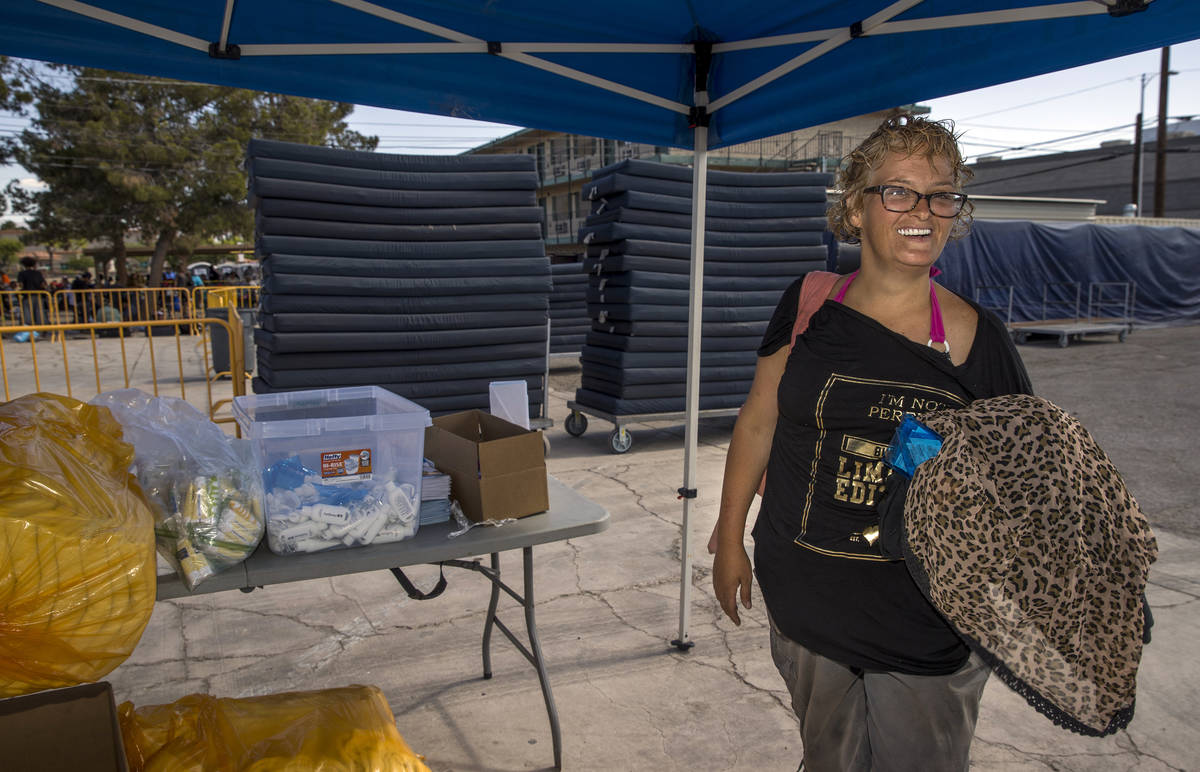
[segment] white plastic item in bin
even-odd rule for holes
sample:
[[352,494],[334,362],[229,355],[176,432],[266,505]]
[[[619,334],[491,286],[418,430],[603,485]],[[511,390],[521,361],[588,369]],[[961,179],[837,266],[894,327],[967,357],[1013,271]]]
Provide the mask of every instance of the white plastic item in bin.
[[490,413],[496,416],[528,430],[530,425],[527,382],[523,380],[489,382]]
[[243,396],[234,398],[233,412],[245,438],[252,439],[264,482],[267,546],[279,555],[402,540],[416,535],[420,505],[425,427],[432,425],[428,410],[376,385]]

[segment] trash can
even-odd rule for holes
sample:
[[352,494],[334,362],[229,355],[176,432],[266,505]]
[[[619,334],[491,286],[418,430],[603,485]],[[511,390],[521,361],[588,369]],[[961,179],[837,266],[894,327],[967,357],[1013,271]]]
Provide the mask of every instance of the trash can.
[[[225,372],[230,370],[230,348],[227,328],[222,325],[210,325],[212,349],[211,355],[213,368],[217,372]],[[253,332],[256,320],[256,313],[254,309],[237,309],[243,328],[244,366],[245,371],[254,372],[256,360],[253,337]],[[207,317],[229,320],[228,307],[210,306],[207,310]]]

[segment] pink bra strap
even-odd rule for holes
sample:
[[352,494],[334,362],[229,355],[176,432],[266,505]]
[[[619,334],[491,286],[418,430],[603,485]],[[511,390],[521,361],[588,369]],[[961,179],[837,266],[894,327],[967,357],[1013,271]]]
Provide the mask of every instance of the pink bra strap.
[[[941,274],[941,270],[934,265],[929,271],[930,279],[930,299],[931,307],[930,330],[930,337],[927,345],[933,347],[935,343],[943,346],[946,354],[950,353],[950,346],[946,338],[943,320],[933,278]],[[842,303],[849,287],[858,274],[858,271],[853,271],[849,276],[835,297],[835,302]]]
[[840,303],[844,302],[844,298],[849,287],[858,274],[857,270],[848,275],[847,280],[834,298],[834,301]]
[[930,339],[927,345],[931,346],[936,343],[944,345],[945,353],[949,354],[950,348],[945,333],[942,315],[933,280],[934,272],[941,273],[937,268],[931,268],[930,291],[931,314],[930,327]]

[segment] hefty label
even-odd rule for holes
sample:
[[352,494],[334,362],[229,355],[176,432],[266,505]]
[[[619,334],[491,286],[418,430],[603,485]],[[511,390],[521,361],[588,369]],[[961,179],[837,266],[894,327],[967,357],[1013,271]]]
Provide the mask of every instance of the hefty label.
[[321,473],[322,482],[327,483],[358,482],[372,480],[372,451],[368,448],[361,449],[330,451],[321,452],[320,457]]

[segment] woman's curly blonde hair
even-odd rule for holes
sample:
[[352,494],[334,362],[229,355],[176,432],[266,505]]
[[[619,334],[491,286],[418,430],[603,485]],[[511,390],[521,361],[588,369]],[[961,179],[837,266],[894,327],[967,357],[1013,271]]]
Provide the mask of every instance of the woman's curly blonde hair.
[[[902,114],[887,119],[865,140],[842,160],[836,184],[841,193],[837,201],[826,211],[829,228],[838,240],[848,243],[860,243],[862,232],[849,221],[851,213],[862,210],[863,190],[867,186],[871,170],[881,165],[888,153],[893,152],[907,156],[918,155],[932,159],[939,158],[947,160],[951,165],[953,183],[958,190],[974,174],[966,166],[958,144],[953,122],[948,120],[932,121],[921,116]],[[954,222],[950,235],[951,239],[961,238],[969,232],[974,205],[968,200]]]

